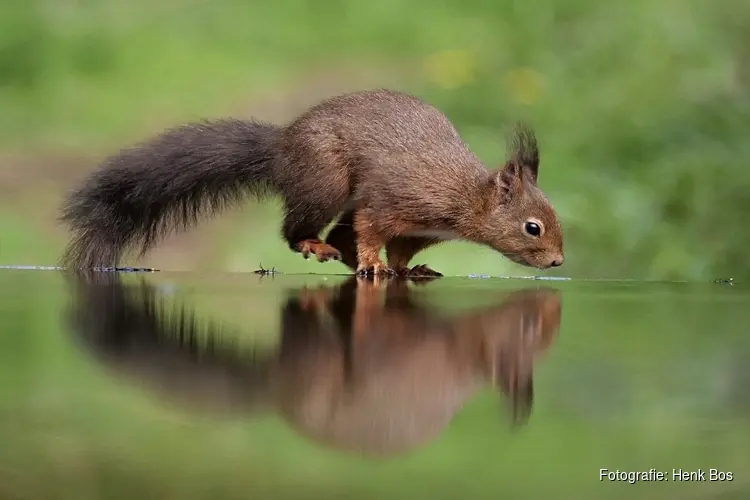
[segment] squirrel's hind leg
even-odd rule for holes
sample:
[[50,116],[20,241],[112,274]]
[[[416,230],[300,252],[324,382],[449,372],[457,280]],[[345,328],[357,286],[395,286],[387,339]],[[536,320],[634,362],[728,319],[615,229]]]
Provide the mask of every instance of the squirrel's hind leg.
[[300,204],[287,209],[282,230],[283,236],[292,251],[301,253],[306,260],[311,254],[316,256],[318,262],[325,262],[329,260],[342,260],[342,254],[338,249],[320,240],[319,234],[336,214],[330,215],[331,210],[326,210],[325,207],[304,205]]
[[330,245],[323,242],[318,239],[306,239],[299,243],[296,248],[302,254],[305,259],[309,259],[310,254],[314,254],[319,262],[325,262],[329,260],[341,260],[341,252]]
[[344,213],[329,232],[325,240],[325,243],[339,250],[342,256],[341,261],[353,271],[357,271],[357,254],[356,235],[354,229],[354,211],[350,210]]
[[407,265],[417,253],[427,248],[440,242],[440,239],[425,237],[414,237],[400,236],[392,239],[386,246],[388,261],[389,266],[399,274],[410,277],[442,277],[442,274],[423,264],[415,266],[410,269]]

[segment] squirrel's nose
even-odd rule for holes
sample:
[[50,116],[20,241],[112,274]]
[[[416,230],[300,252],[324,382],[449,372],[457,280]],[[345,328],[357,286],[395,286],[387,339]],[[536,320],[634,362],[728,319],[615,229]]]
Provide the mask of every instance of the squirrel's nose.
[[551,266],[554,267],[558,267],[562,265],[564,261],[564,257],[561,256],[551,262]]

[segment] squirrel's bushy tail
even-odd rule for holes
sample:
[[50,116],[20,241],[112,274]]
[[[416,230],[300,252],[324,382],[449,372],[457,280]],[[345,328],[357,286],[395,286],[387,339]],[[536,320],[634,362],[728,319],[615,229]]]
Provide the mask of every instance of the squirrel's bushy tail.
[[143,255],[162,237],[173,231],[186,229],[196,223],[201,216],[207,216],[240,201],[247,195],[263,196],[273,189],[272,169],[278,150],[279,127],[259,122],[234,119],[224,119],[184,125],[170,130],[150,141],[122,151],[106,160],[100,169],[89,176],[80,187],[69,194],[62,208],[61,220],[69,225],[73,234],[60,263],[68,268],[115,267],[125,251],[136,248]]

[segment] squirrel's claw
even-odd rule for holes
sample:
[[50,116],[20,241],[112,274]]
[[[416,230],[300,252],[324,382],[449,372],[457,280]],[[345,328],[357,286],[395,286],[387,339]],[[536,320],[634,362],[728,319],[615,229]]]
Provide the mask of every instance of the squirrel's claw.
[[406,272],[407,276],[411,278],[422,278],[427,277],[432,278],[443,277],[443,274],[432,269],[426,265],[422,264],[423,265],[417,265],[413,267]]
[[357,270],[357,275],[362,276],[369,276],[376,275],[385,276],[383,275],[391,276],[395,276],[397,273],[392,269],[388,267],[382,263],[377,263],[368,267],[360,266]]

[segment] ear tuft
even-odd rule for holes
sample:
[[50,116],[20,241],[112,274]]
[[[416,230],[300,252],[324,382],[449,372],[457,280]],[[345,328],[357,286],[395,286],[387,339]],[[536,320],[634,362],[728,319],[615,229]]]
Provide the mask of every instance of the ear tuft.
[[524,178],[536,186],[537,181],[540,158],[537,140],[534,131],[529,125],[524,122],[518,122],[514,127],[510,137],[507,142],[508,146],[508,151],[509,163],[515,163],[523,172]]

